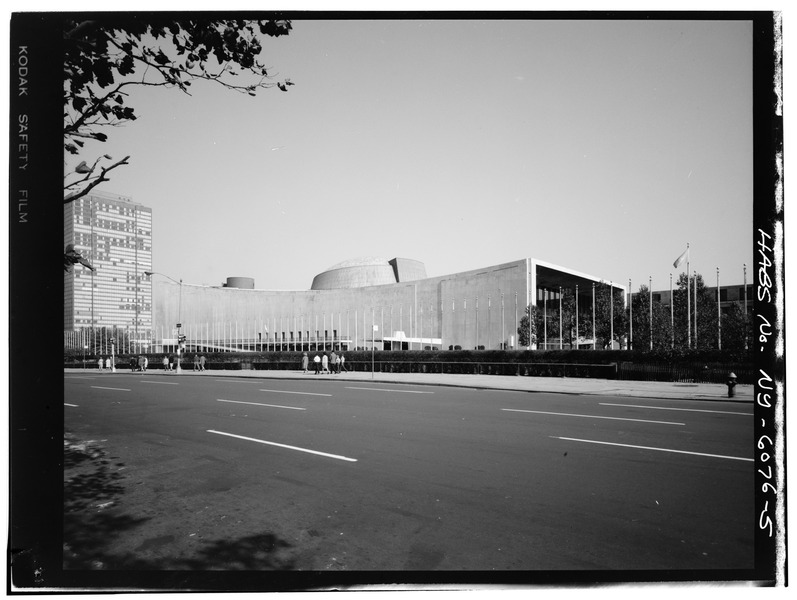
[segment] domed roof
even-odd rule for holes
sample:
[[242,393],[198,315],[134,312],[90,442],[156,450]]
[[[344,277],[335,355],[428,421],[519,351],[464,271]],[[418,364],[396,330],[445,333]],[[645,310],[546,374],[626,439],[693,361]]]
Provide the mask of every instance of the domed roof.
[[389,262],[386,258],[371,256],[365,256],[363,257],[359,257],[346,260],[336,264],[326,269],[326,271],[330,271],[343,268],[369,266],[389,266]]
[[332,266],[323,272],[315,276],[311,288],[313,290],[321,290],[364,287],[391,284],[403,281],[417,280],[426,278],[425,268],[423,264],[416,260],[395,258],[390,260],[381,257],[369,256],[364,256],[343,261]]

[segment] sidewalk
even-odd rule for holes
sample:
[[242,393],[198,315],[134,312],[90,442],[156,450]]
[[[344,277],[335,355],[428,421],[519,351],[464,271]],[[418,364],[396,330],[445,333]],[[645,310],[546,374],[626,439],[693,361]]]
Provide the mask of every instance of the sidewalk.
[[[723,384],[700,384],[613,380],[601,379],[449,374],[344,372],[339,375],[304,373],[300,370],[271,371],[259,370],[218,370],[199,372],[184,368],[180,374],[158,370],[148,370],[145,376],[186,377],[237,377],[282,380],[306,379],[311,381],[332,380],[450,386],[479,389],[617,396],[670,399],[754,402],[753,385],[736,385],[734,398],[728,398],[727,386]],[[141,376],[145,374],[120,368],[115,374],[107,371],[100,373],[95,369],[65,369],[65,373],[78,374],[91,374],[96,376],[133,375]]]

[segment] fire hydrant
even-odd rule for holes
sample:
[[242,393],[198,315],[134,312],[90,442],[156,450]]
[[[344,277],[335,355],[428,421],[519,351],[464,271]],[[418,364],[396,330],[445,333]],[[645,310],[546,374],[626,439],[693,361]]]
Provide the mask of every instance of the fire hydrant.
[[728,390],[728,397],[731,398],[735,396],[735,387],[737,383],[736,380],[737,376],[733,373],[731,373],[727,382]]

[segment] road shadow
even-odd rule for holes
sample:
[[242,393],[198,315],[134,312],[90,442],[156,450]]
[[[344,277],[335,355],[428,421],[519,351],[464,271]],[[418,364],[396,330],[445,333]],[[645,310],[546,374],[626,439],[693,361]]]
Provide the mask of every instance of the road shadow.
[[105,568],[105,547],[113,537],[140,525],[147,520],[134,518],[108,509],[117,503],[124,491],[121,473],[113,469],[107,454],[96,441],[80,441],[65,433],[63,461],[64,468],[63,541],[63,568],[68,569],[86,569]]
[[[65,434],[64,447],[64,477],[63,566],[64,570],[131,570],[154,571],[182,570],[195,571],[212,570],[251,571],[290,570],[295,569],[295,561],[290,557],[292,545],[270,532],[257,533],[236,539],[201,540],[201,546],[188,555],[169,557],[167,547],[175,542],[173,535],[149,539],[136,548],[120,551],[120,541],[131,531],[146,524],[151,518],[126,514],[124,508],[124,476],[119,472],[125,464],[108,459],[107,453],[98,442],[76,441],[73,436]],[[157,556],[152,556],[152,548]]]
[[288,556],[292,546],[271,533],[260,533],[237,539],[221,539],[203,542],[203,546],[190,557],[159,557],[155,559],[142,558],[133,551],[122,554],[105,554],[102,558],[102,566],[92,567],[112,570],[125,571],[135,570],[150,571],[287,571],[296,569],[294,560]]

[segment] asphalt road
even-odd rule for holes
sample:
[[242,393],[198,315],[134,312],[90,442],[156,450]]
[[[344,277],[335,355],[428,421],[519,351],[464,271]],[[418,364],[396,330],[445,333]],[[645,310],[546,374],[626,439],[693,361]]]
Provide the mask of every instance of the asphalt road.
[[118,373],[65,375],[64,421],[67,437],[65,479],[65,565],[69,568],[117,569],[332,570],[680,570],[753,569],[753,406],[735,403],[479,390],[464,388],[343,381],[330,376],[291,381]]

